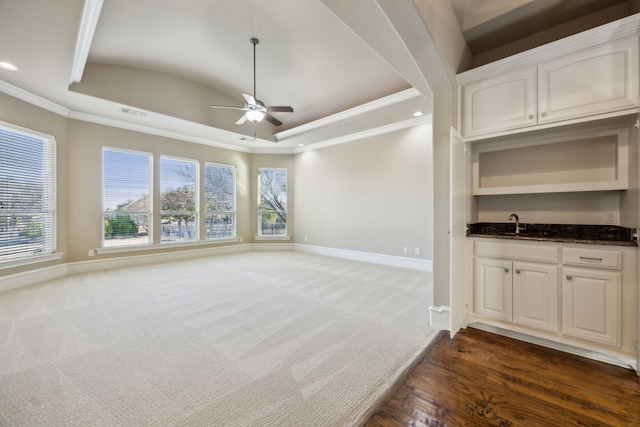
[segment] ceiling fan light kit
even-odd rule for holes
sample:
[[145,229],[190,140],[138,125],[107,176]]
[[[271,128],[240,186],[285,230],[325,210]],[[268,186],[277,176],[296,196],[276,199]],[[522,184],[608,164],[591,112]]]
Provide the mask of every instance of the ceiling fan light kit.
[[262,101],[256,99],[256,46],[260,41],[256,38],[251,38],[250,42],[253,47],[253,95],[242,93],[246,101],[243,107],[239,107],[216,105],[210,106],[213,108],[237,109],[246,112],[236,122],[237,126],[243,124],[248,120],[256,124],[264,119],[276,127],[284,124],[269,113],[274,112],[284,112],[291,113],[295,110],[289,106],[271,106],[267,107]]

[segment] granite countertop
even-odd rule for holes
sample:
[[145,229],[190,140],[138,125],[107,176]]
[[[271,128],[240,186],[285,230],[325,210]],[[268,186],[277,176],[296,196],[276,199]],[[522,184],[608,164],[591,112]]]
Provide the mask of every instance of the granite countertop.
[[481,222],[467,225],[467,237],[474,237],[518,240],[541,241],[607,245],[630,246],[638,246],[636,229],[610,225],[553,224],[528,224],[520,223],[521,231],[516,235],[514,222],[500,223]]

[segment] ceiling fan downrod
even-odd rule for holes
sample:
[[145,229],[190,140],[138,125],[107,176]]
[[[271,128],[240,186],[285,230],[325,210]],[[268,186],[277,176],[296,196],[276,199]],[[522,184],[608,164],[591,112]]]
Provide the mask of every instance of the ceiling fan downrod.
[[250,38],[250,42],[253,46],[253,96],[256,100],[257,99],[256,90],[256,46],[259,42],[259,39],[255,38]]

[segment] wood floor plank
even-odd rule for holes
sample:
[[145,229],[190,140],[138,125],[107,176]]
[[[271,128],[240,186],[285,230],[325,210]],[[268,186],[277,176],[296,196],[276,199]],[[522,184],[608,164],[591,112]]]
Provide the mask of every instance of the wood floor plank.
[[640,382],[634,371],[467,327],[452,339],[443,336],[416,366],[394,393],[387,398],[364,425],[368,427],[409,426],[612,426],[640,426]]

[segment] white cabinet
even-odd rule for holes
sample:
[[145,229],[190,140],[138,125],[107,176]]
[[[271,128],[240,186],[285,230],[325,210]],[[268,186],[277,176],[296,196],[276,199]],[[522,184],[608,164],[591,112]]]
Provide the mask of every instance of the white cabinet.
[[[460,84],[462,134],[466,138],[503,134],[516,129],[529,128],[534,129],[549,123],[584,118],[591,120],[602,114],[633,109],[638,106],[639,99],[638,88],[638,37],[631,37],[610,42],[574,53],[560,56],[543,62],[532,63],[526,66],[499,71],[490,76],[484,75],[483,70],[471,70],[457,77]],[[500,61],[497,65],[490,64],[496,71]],[[482,76],[474,79],[475,73]]]
[[631,38],[616,41],[542,63],[538,67],[538,123],[544,123],[593,115],[633,107],[638,104],[638,38]]
[[622,306],[621,293],[622,277],[620,272],[611,270],[621,268],[621,253],[617,251],[601,251],[563,248],[563,265],[582,265],[588,268],[568,267],[562,267],[562,333],[567,335],[616,346],[621,345],[621,324]]
[[[477,242],[475,251],[476,255],[501,258],[493,258],[475,257],[475,314],[488,318],[501,320],[552,331],[558,331],[558,292],[557,248],[515,244],[505,244],[486,242]],[[537,262],[523,262],[522,259],[532,260]],[[555,264],[544,264],[551,262]]]
[[485,79],[462,86],[462,100],[463,136],[468,137],[521,128],[535,125],[537,112],[536,105],[536,67],[526,67],[526,68],[508,72],[495,77]]
[[558,328],[558,268],[554,266],[530,263],[513,263],[513,322],[519,324],[556,332]]

